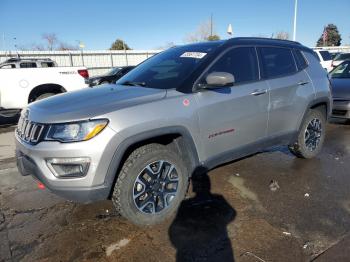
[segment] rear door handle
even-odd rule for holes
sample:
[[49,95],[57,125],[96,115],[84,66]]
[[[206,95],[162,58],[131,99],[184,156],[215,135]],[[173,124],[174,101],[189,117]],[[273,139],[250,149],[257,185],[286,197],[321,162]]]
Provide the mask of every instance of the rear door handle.
[[263,89],[265,90],[256,90],[251,93],[251,95],[258,96],[259,95],[266,94],[267,93],[267,89]]
[[308,81],[302,81],[298,82],[298,85],[305,85],[309,83]]

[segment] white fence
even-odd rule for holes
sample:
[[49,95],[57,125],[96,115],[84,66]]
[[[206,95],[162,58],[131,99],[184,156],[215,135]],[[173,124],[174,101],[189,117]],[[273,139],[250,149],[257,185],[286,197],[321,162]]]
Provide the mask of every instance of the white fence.
[[350,53],[350,46],[334,46],[330,47],[315,47],[312,49],[318,49],[327,50],[331,53],[335,52],[339,52]]
[[49,58],[55,61],[60,66],[84,66],[88,68],[91,76],[105,73],[108,70],[113,67],[131,65],[136,65],[148,58],[161,51],[162,50],[136,50],[118,51],[103,50],[99,51],[17,51],[19,52],[11,51],[0,51],[0,63],[11,57],[16,57],[17,53],[21,58]]

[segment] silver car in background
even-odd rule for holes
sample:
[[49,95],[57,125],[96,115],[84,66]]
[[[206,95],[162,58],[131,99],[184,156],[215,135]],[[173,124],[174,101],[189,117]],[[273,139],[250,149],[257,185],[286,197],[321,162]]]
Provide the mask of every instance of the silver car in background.
[[333,70],[331,71],[329,75],[331,83],[332,89],[333,102],[332,117],[337,118],[346,119],[350,120],[350,60],[345,61],[339,65]]

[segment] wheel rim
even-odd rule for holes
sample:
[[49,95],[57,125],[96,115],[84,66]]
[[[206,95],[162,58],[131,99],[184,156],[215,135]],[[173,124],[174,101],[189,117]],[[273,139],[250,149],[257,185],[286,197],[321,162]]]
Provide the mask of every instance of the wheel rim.
[[316,118],[313,118],[309,123],[305,131],[305,144],[308,150],[311,151],[315,151],[318,146],[321,140],[322,132],[322,125],[320,120]]
[[152,163],[146,166],[139,174],[136,179],[134,183],[133,192],[133,196],[134,202],[136,206],[141,212],[151,214],[158,213],[168,208],[172,201],[175,197],[178,191],[179,177],[176,169],[174,165],[168,162],[163,160],[159,160]]

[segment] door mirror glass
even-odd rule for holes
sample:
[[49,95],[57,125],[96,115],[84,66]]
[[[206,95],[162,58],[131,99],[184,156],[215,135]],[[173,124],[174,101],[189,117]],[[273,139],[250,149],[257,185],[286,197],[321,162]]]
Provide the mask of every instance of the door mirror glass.
[[209,74],[208,74],[206,78],[206,87],[209,88],[213,88],[218,87],[218,88],[226,86],[231,86],[233,85],[235,81],[234,77],[231,73],[223,72],[213,72]]

